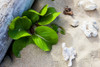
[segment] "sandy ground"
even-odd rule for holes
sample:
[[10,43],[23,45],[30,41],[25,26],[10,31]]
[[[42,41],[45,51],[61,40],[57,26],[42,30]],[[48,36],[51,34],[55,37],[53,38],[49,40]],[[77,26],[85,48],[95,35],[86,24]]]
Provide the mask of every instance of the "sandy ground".
[[[66,32],[66,35],[63,35],[59,34],[59,40],[58,44],[54,45],[51,52],[45,52],[41,50],[37,47],[34,45],[30,45],[23,49],[21,53],[22,57],[20,58],[14,58],[14,60],[12,63],[8,57],[5,60],[5,61],[0,67],[67,67],[67,65],[68,63],[64,61],[62,54],[62,49],[61,45],[64,41],[66,44],[66,46],[71,47],[71,46],[75,48],[77,52],[77,56],[76,60],[73,61],[73,66],[71,67],[100,67],[100,31],[97,33],[99,34],[98,37],[94,38],[93,37],[91,38],[87,38],[84,34],[82,30],[80,28],[81,25],[84,20],[91,20],[92,18],[96,19],[100,29],[100,2],[99,0],[95,0],[96,3],[98,7],[96,11],[86,12],[81,8],[77,6],[78,0],[57,0],[53,1],[49,0],[37,0],[35,3],[33,8],[38,11],[46,4],[49,4],[49,6],[52,6],[56,8],[58,12],[61,12],[61,15],[53,22],[55,23],[59,25],[60,25],[65,28]],[[64,16],[63,11],[66,6],[67,6],[71,7],[73,12],[74,12],[74,18],[73,18],[70,16],[65,15]],[[78,27],[77,28],[73,28],[70,26],[71,20],[74,20],[72,19],[76,19],[80,21],[80,23]]]

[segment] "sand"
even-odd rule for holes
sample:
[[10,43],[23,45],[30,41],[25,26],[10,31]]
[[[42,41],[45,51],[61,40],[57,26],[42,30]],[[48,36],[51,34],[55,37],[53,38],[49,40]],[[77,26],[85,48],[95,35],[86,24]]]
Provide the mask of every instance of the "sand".
[[[56,45],[55,44],[52,48],[51,52],[45,52],[41,50],[36,46],[34,45],[30,45],[23,49],[21,53],[21,58],[14,58],[14,60],[12,63],[9,58],[9,57],[6,58],[4,62],[1,66],[2,67],[66,67],[68,66],[68,62],[65,62],[62,55],[62,48],[61,46],[63,42],[65,42],[67,47],[71,47],[75,48],[77,52],[77,56],[75,60],[73,62],[73,66],[71,67],[100,67],[100,31],[97,33],[99,34],[98,37],[94,38],[93,37],[89,38],[86,37],[83,32],[80,28],[81,25],[84,20],[91,20],[93,18],[97,20],[97,23],[99,26],[100,29],[100,2],[99,0],[95,0],[95,1],[97,5],[98,6],[96,11],[87,12],[85,11],[81,8],[77,6],[77,4],[79,0],[57,0],[53,1],[49,0],[37,0],[33,6],[34,6],[33,8],[38,11],[46,4],[49,4],[49,6],[52,6],[56,8],[58,12],[61,12],[60,16],[53,22],[59,25],[60,25],[65,28],[66,32],[66,33],[67,34],[63,35],[59,33],[59,41]],[[66,6],[68,6],[73,9],[72,10],[74,13],[74,18],[70,17],[72,16],[65,15],[64,16],[63,11]],[[73,19],[75,19],[79,20],[79,24],[80,23],[78,27],[76,28],[71,27],[70,24]]]

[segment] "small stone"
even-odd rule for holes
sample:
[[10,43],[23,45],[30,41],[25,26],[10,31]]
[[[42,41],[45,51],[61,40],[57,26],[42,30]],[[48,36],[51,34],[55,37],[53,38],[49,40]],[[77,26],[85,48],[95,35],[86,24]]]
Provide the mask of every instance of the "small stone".
[[74,27],[74,28],[79,26],[79,21],[77,20],[73,20],[71,26]]

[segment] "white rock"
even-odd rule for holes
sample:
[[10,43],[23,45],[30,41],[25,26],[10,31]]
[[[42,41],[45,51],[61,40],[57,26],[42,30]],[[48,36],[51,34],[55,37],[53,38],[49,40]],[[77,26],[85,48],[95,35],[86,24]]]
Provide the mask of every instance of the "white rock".
[[87,37],[93,37],[91,36],[96,37],[98,34],[98,30],[99,28],[96,22],[97,21],[85,21],[81,27],[82,30]]
[[78,4],[80,6],[84,8],[84,10],[88,11],[95,10],[97,7],[96,3],[92,0],[80,0]]
[[73,27],[77,27],[79,25],[79,21],[77,20],[73,20],[71,26]]
[[72,65],[72,60],[75,59],[76,53],[75,49],[71,47],[69,48],[66,47],[64,42],[63,44],[62,42],[62,54],[64,58],[65,61],[68,61],[69,60],[68,66],[71,67]]

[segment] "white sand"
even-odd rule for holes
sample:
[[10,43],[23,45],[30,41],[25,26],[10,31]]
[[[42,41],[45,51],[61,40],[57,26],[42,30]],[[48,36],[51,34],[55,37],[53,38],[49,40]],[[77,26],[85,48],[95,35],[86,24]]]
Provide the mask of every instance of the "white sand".
[[[82,30],[80,28],[81,25],[84,20],[91,20],[91,18],[93,18],[97,20],[97,23],[99,26],[100,29],[100,2],[99,0],[95,0],[95,1],[97,5],[98,6],[96,11],[86,12],[81,8],[77,6],[78,0],[56,0],[52,2],[51,0],[37,0],[35,5],[33,5],[37,7],[33,8],[38,11],[46,4],[50,4],[49,5],[54,7],[58,10],[57,11],[61,12],[61,15],[54,21],[59,25],[60,25],[65,28],[66,32],[66,35],[63,35],[59,34],[59,40],[58,44],[54,45],[51,52],[49,53],[45,52],[41,50],[37,47],[34,45],[30,45],[25,48],[21,53],[22,57],[19,59],[20,58],[16,58],[15,57],[14,62],[10,62],[9,58],[6,58],[4,63],[0,66],[5,67],[68,67],[67,62],[65,62],[62,56],[62,50],[61,52],[62,48],[61,45],[64,41],[66,44],[66,46],[71,47],[71,46],[75,48],[77,52],[77,56],[76,60],[73,61],[73,67],[100,67],[100,30],[98,33],[98,37],[94,38],[87,38],[84,34]],[[65,15],[64,16],[63,11],[66,6],[67,6],[71,7],[73,12],[74,12],[74,18],[80,21],[80,23],[79,27],[75,28],[72,28],[70,25],[71,22],[70,21],[74,19],[70,16]]]

